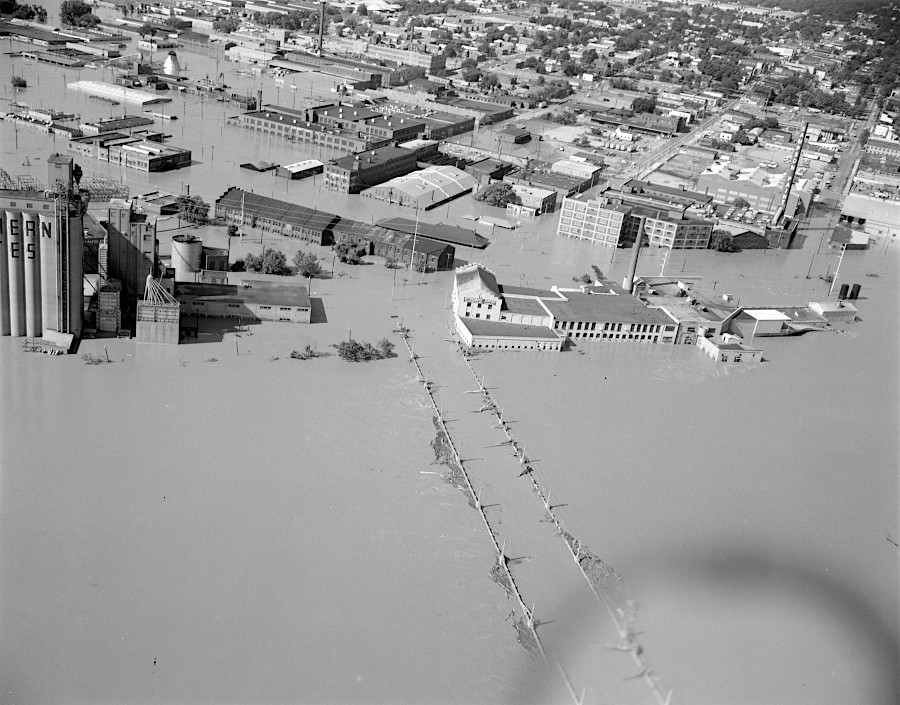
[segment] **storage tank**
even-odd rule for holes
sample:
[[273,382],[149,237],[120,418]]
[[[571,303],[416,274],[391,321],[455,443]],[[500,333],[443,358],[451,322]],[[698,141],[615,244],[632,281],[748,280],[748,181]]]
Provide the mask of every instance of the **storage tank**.
[[0,336],[6,336],[10,334],[9,306],[9,288],[7,264],[8,259],[7,254],[8,245],[6,233],[6,226],[5,211],[0,211]]
[[9,305],[10,335],[18,337],[25,335],[25,303],[24,284],[23,239],[21,213],[17,211],[6,211],[5,218],[8,248],[7,250]]
[[850,291],[849,298],[855,301],[858,297],[861,289],[861,285],[857,283],[854,283]]
[[175,282],[192,282],[196,280],[195,273],[199,271],[202,254],[202,241],[197,237],[182,235],[176,235],[172,240],[171,263],[175,270]]
[[43,329],[60,331],[59,302],[59,281],[57,272],[59,257],[58,249],[59,243],[59,236],[56,226],[55,216],[40,214],[39,218],[40,232],[40,262],[41,284],[41,317]]
[[849,288],[850,288],[848,284],[842,284],[840,288],[838,297],[840,301],[848,297]]
[[163,73],[168,76],[174,76],[176,77],[180,75],[180,64],[175,51],[169,51],[164,63],[163,69]]
[[24,271],[25,317],[26,337],[42,337],[43,329],[41,323],[41,282],[39,228],[39,217],[37,213],[24,212],[22,216],[24,251],[23,259]]

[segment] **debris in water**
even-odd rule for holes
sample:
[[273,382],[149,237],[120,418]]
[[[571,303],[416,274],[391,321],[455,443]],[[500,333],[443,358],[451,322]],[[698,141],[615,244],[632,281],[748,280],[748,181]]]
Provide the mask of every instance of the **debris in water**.
[[520,618],[512,623],[517,633],[517,640],[523,648],[530,653],[535,654],[539,653],[539,647],[533,631],[528,625],[524,618]]
[[503,563],[505,558],[499,555],[497,560],[492,567],[490,573],[491,580],[498,584],[506,591],[508,596],[514,594],[513,588],[510,582],[508,573]]

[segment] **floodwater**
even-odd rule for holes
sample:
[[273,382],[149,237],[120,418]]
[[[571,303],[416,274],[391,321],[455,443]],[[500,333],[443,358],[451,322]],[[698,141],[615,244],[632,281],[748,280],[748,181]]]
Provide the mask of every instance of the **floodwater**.
[[[4,702],[571,702],[560,672],[591,702],[653,703],[654,698],[616,633],[546,516],[544,507],[481,406],[474,379],[446,337],[452,274],[408,274],[373,265],[336,268],[336,278],[312,282],[312,296],[325,320],[313,325],[267,324],[236,327],[204,320],[199,343],[168,349],[116,340],[83,340],[80,352],[110,357],[111,365],[24,354],[15,339],[0,339],[0,624],[0,686]],[[617,572],[619,590],[638,605],[634,625],[645,659],[675,703],[892,703],[898,701],[898,501],[898,244],[881,242],[870,251],[846,253],[838,281],[863,284],[859,321],[844,332],[759,341],[767,362],[752,368],[721,368],[691,347],[586,344],[567,354],[489,353],[473,361],[526,451],[564,526]],[[173,142],[196,150],[191,168],[152,177],[82,162],[85,172],[121,174],[131,186],[181,191],[181,180],[210,202],[235,184],[359,219],[404,215],[376,201],[322,191],[314,181],[292,182],[237,169],[242,160],[294,161],[314,154],[222,125],[221,106],[173,96]],[[818,277],[836,267],[835,251],[774,252],[645,254],[638,273],[702,274],[705,286],[760,305],[822,300],[829,287]],[[622,278],[628,254],[555,238],[555,217],[494,237],[487,251],[457,253],[487,263],[505,284],[564,287],[595,264],[614,280]],[[517,605],[489,576],[495,556],[486,530],[464,495],[441,480],[432,449],[432,409],[394,328],[400,320],[411,329],[411,342],[448,421],[524,599],[533,605],[551,669],[516,643]],[[111,111],[61,87],[78,76],[40,65],[24,67],[32,89],[10,97],[99,117]],[[43,178],[45,155],[65,147],[51,136],[2,125],[0,168]],[[353,366],[334,357],[300,362],[288,356],[308,343],[322,351],[348,336],[361,340],[393,339],[399,356],[391,360]],[[482,206],[464,198],[422,218],[450,223]],[[215,60],[184,53],[181,62],[212,74]],[[272,237],[266,241],[291,255],[300,243]],[[203,231],[209,245],[224,245],[223,232]],[[3,55],[0,74],[24,66]]]

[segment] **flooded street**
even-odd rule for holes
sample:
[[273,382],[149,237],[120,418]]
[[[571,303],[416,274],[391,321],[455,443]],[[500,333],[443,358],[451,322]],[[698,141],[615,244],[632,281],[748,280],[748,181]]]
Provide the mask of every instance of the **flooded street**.
[[[490,576],[495,554],[479,516],[434,465],[432,408],[395,328],[401,320],[487,505],[493,527],[542,623],[537,631],[589,703],[654,703],[629,656],[609,648],[618,638],[512,457],[471,392],[475,383],[447,334],[452,273],[404,274],[371,257],[368,266],[336,265],[336,278],[313,281],[311,295],[326,319],[314,325],[202,323],[200,342],[166,349],[125,340],[84,340],[78,354],[62,358],[25,354],[18,339],[0,337],[0,701],[14,703],[350,702],[367,703],[571,702],[556,667],[546,669],[515,640],[514,603]],[[860,321],[834,332],[756,341],[767,361],[753,368],[718,366],[692,346],[581,343],[569,354],[489,352],[472,361],[523,443],[565,526],[614,570],[637,609],[635,626],[648,661],[679,703],[893,703],[898,699],[898,398],[898,244],[879,242],[869,251],[845,253],[839,283],[861,283]],[[320,190],[321,179],[294,182],[238,168],[242,161],[331,157],[223,124],[237,110],[170,94],[172,144],[195,150],[190,168],[152,175],[79,160],[84,172],[120,176],[134,193],[158,188],[216,199],[231,185],[362,220],[414,215],[381,202]],[[798,304],[825,299],[837,252],[808,246],[802,250],[720,254],[647,251],[637,273],[703,275],[705,286],[757,305]],[[595,266],[620,282],[630,253],[557,238],[554,215],[511,232],[497,230],[485,252],[457,251],[458,259],[482,261],[506,284],[562,288]],[[31,88],[14,95],[5,79],[2,98],[63,109],[92,119],[122,113],[63,88],[79,75],[4,55],[18,46],[4,40],[0,74],[26,73]],[[0,168],[44,180],[48,154],[66,149],[62,139],[1,123]],[[355,366],[336,358],[294,361],[289,354],[309,344],[323,352],[350,336],[358,340],[395,342],[399,357]],[[421,217],[429,222],[454,222],[483,208],[467,197]],[[238,76],[227,66],[228,85],[277,96],[273,79]],[[184,52],[181,61],[200,75],[216,72],[216,59]],[[265,243],[291,254],[302,244],[267,235]],[[223,228],[203,231],[206,245],[225,246]],[[80,353],[108,355],[112,364],[84,365]],[[250,231],[243,247],[260,248],[259,232]],[[168,253],[172,232],[160,232],[160,252]],[[100,80],[102,72],[82,70],[80,80]]]

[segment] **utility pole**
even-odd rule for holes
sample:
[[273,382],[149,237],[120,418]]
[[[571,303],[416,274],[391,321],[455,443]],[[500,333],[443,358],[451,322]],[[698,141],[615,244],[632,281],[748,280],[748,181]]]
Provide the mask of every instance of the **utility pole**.
[[245,195],[242,191],[241,206],[241,221],[240,238],[239,242],[240,246],[240,255],[243,259],[243,246],[242,244],[243,240],[244,218],[244,203]]
[[847,246],[846,243],[842,245],[839,259],[837,267],[831,281],[828,293],[828,297],[831,295],[836,282],[839,276],[839,273],[843,258]]

